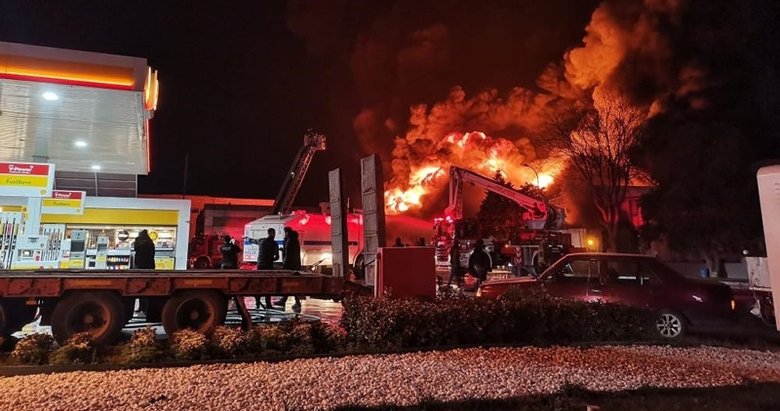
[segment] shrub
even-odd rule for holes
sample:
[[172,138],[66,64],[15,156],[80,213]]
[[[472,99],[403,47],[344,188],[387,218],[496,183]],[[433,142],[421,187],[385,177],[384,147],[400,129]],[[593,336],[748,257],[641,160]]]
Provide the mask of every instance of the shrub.
[[314,348],[316,353],[336,353],[344,351],[346,349],[347,341],[347,334],[343,328],[331,324],[320,322],[316,322],[312,324],[311,334]]
[[223,358],[236,358],[242,356],[245,351],[246,351],[247,335],[242,332],[240,328],[237,328],[225,326],[219,326],[215,328],[211,338],[211,342],[216,352],[216,355]]
[[82,332],[73,335],[66,341],[64,345],[53,352],[49,358],[49,363],[58,365],[67,364],[88,364],[97,361],[97,350],[91,335],[89,332]]
[[349,341],[359,347],[390,349],[417,347],[443,346],[456,344],[515,343],[552,344],[574,342],[646,340],[651,335],[652,313],[647,310],[613,304],[591,303],[551,297],[539,291],[525,292],[513,290],[497,301],[445,294],[433,301],[364,297],[348,298],[344,303],[344,312],[341,323],[349,337]]
[[261,325],[255,326],[253,330],[257,339],[260,341],[261,349],[265,354],[271,355],[283,353],[288,351],[290,347],[290,334],[284,329],[282,325],[262,324]]
[[157,339],[155,330],[147,326],[146,328],[135,330],[132,335],[129,342],[121,347],[121,362],[128,363],[151,363],[156,361],[164,356],[164,350]]
[[315,349],[313,339],[313,326],[309,323],[294,321],[288,325],[284,325],[280,328],[288,328],[288,343],[289,353],[295,356],[301,356],[315,354]]
[[15,348],[12,353],[12,357],[18,362],[24,364],[41,365],[46,363],[48,358],[49,353],[52,349],[54,344],[54,340],[52,336],[47,334],[39,334],[35,333],[27,336],[18,341]]
[[201,359],[204,355],[207,345],[207,340],[206,336],[193,330],[187,329],[174,332],[171,338],[173,343],[170,348],[176,359],[193,360]]

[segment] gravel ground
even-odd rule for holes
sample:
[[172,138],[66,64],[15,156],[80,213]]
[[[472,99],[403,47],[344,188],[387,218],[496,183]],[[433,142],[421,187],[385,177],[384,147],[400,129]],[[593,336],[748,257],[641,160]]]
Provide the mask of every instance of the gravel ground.
[[735,385],[755,381],[780,382],[780,353],[709,347],[682,348],[666,347],[606,347],[584,349],[563,347],[534,348],[463,349],[439,352],[297,360],[277,363],[229,364],[195,366],[186,368],[149,369],[103,372],[80,372],[0,378],[0,409],[29,410],[167,410],[212,409],[323,410],[346,405],[372,406],[381,404],[414,405],[423,400],[456,401],[467,399],[500,399],[557,392],[566,384],[579,385],[589,390],[615,391],[645,387],[705,387]]

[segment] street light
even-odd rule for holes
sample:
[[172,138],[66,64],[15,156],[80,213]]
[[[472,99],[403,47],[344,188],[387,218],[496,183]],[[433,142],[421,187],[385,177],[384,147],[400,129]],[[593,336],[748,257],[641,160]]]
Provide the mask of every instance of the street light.
[[541,188],[539,175],[535,168],[526,163],[524,163],[523,166],[530,168],[535,174],[536,175],[537,183],[537,187]]

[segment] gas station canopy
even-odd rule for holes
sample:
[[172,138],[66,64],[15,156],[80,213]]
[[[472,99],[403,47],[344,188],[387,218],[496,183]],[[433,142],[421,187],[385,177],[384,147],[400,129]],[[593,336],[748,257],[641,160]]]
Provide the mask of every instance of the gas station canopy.
[[[51,163],[56,164],[58,189],[85,189],[92,195],[114,195],[127,196],[129,192],[99,192],[100,181],[109,182],[106,188],[116,187],[121,191],[135,191],[136,176],[149,173],[149,120],[153,115],[156,104],[158,89],[156,73],[149,68],[145,59],[139,58],[0,42],[0,160]],[[132,187],[121,187],[123,183]]]

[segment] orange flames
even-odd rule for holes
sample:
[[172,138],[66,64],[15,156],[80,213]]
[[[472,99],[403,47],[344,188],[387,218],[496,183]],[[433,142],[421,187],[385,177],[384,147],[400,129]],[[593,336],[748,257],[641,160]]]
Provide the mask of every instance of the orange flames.
[[416,160],[408,158],[403,158],[405,175],[396,174],[385,192],[387,214],[396,214],[423,209],[426,195],[439,192],[447,186],[450,166],[462,167],[491,178],[497,173],[501,174],[516,187],[526,183],[547,187],[554,181],[554,176],[563,168],[561,159],[549,159],[542,161],[534,161],[535,154],[525,138],[514,142],[507,139],[488,136],[484,132],[474,131],[466,133],[451,133],[441,139],[430,155],[425,158]]

